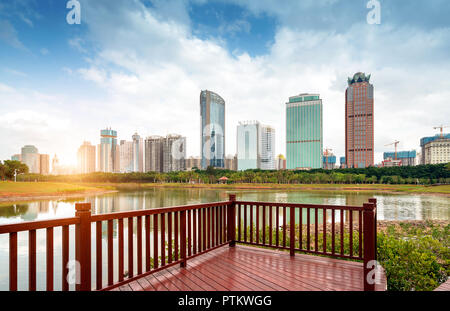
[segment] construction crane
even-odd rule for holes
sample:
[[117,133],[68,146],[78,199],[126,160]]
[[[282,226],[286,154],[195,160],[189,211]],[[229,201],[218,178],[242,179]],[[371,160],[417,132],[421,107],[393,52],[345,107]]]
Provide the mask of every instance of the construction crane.
[[330,148],[326,148],[324,153],[326,160],[326,164],[325,169],[328,169],[328,157],[331,153],[332,149]]
[[433,129],[440,129],[440,138],[443,138],[444,137],[443,130],[443,129],[448,128],[448,126],[444,126],[443,125],[439,126],[433,127]]
[[400,142],[401,141],[396,141],[394,142],[386,145],[384,146],[388,146],[395,145],[395,149],[394,160],[397,160],[397,147]]

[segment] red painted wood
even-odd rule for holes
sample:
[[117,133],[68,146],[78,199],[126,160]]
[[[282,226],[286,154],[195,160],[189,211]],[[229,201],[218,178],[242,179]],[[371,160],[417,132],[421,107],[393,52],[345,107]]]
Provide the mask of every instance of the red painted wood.
[[208,250],[211,246],[211,227],[212,229],[211,220],[211,208],[207,208],[206,210],[207,214],[206,216],[207,218],[207,232],[206,230],[207,236],[207,248]]
[[188,229],[187,233],[188,243],[188,249],[187,247],[188,256],[191,256],[192,254],[192,218],[191,218],[192,213],[189,209],[187,212],[187,223]]
[[306,248],[309,252],[310,248],[310,208],[307,208],[307,248]]
[[29,291],[36,291],[36,230],[30,230],[29,233]]
[[289,245],[290,249],[290,255],[293,256],[295,255],[295,213],[295,209],[291,207],[289,210],[290,218],[289,216],[290,232],[290,241]]
[[353,256],[353,211],[349,211],[349,255],[352,256]]
[[134,276],[134,259],[133,240],[133,232],[134,222],[132,217],[128,218],[128,278],[130,278]]
[[156,269],[157,269],[159,265],[159,261],[158,244],[158,214],[154,214],[153,217],[153,245],[154,249],[153,254],[153,268]]
[[262,235],[263,243],[261,244],[265,245],[266,243],[266,207],[264,204],[262,207]]
[[326,209],[323,209],[323,253],[326,253],[327,251],[327,241],[326,237],[327,221]]
[[17,291],[17,266],[18,268],[17,261],[17,232],[13,232],[9,234],[9,290],[12,291]]
[[166,256],[165,233],[166,235],[165,224],[165,220],[166,214],[161,214],[160,220],[161,222],[161,227],[160,231],[161,237],[161,266],[164,266],[166,263],[166,259],[165,261]]
[[202,229],[201,231],[202,225],[202,209],[199,209],[197,212],[198,219],[197,222],[197,242],[198,242],[197,249],[197,253],[201,252],[202,250]]
[[186,265],[186,211],[181,211],[180,218],[180,256],[182,261],[181,266],[181,267],[185,267]]
[[335,211],[333,208],[331,211],[332,224],[331,228],[332,238],[331,236],[332,242],[332,254],[335,254]]
[[107,268],[108,273],[108,285],[112,285],[114,283],[113,268],[114,268],[113,255],[114,248],[113,241],[113,220],[109,220],[107,224],[108,228],[108,235],[107,239],[108,249]]
[[167,255],[169,264],[172,263],[172,213],[168,212],[170,213],[167,213],[167,227],[168,233],[168,253]]
[[138,275],[142,274],[142,216],[138,216],[137,219],[137,273]]
[[147,215],[145,217],[145,272],[147,272],[151,270],[151,261],[150,234],[150,217],[151,216]]
[[[275,228],[276,232],[275,245],[278,246],[279,246],[279,227],[280,229],[279,220],[279,206],[276,206],[275,211]],[[270,232],[269,245],[273,245],[272,240],[272,214],[273,210],[271,205],[269,208],[270,212],[270,223],[269,225],[270,229],[269,234]]]
[[207,221],[206,212],[207,214],[206,208],[204,209],[202,209],[202,234],[202,251],[203,251],[207,249]]
[[91,203],[77,203],[75,206],[75,215],[79,220],[79,224],[76,225],[75,230],[75,258],[78,262],[79,274],[80,278],[78,284],[75,285],[77,291],[92,291],[91,276],[91,259],[92,261],[91,252],[91,226],[92,222],[91,215]]
[[221,207],[222,211],[222,238],[223,236],[221,243],[225,243],[227,240],[227,225],[226,210],[225,206],[223,206]]
[[340,252],[342,256],[344,253],[344,215],[343,210],[340,210]]
[[67,291],[69,290],[69,286],[67,278],[69,270],[68,271],[69,253],[69,226],[67,225],[62,227],[62,280],[62,291]]
[[241,226],[241,206],[240,204],[236,205],[238,206],[238,236],[237,240],[240,241],[241,241],[241,229],[242,231]]
[[315,251],[317,252],[319,251],[318,242],[318,221],[319,223],[318,214],[318,210],[317,208],[313,209],[315,210]]
[[103,262],[102,261],[102,222],[98,221],[100,222],[96,222],[96,274],[96,286],[97,290],[99,290],[103,288],[102,271]]
[[46,231],[46,290],[49,291],[53,291],[54,287],[54,283],[53,279],[54,275],[54,259],[53,254],[54,256],[53,237],[53,228],[47,228]]
[[303,237],[303,210],[300,206],[299,211],[299,249],[303,249],[302,241]]
[[[175,261],[178,261],[179,259],[179,212],[174,212],[174,245],[175,249],[174,251]],[[184,238],[184,243],[186,243],[185,240]],[[186,228],[182,229],[185,230],[186,230]]]
[[283,213],[283,225],[282,229],[283,233],[283,247],[286,247],[286,234],[287,222],[286,211],[286,207],[284,206],[282,207]]
[[250,210],[250,242],[254,242],[253,239],[253,205],[251,205],[249,206]]
[[244,241],[247,242],[247,210],[248,206],[246,205],[244,205]]
[[358,214],[359,237],[359,241],[358,250],[359,257],[363,257],[362,248],[362,231],[363,227],[362,216],[362,211],[359,211]]
[[197,252],[197,244],[198,246],[197,237],[197,211],[195,210],[192,211],[193,215],[193,229],[192,227],[193,233],[193,254],[196,254]]
[[260,206],[258,205],[255,206],[256,210],[256,241],[258,243],[260,243],[260,229],[259,214],[259,210]]
[[[118,276],[119,282],[123,281],[124,279],[124,223],[122,218],[118,220]],[[109,234],[108,237],[108,257],[109,258],[110,258],[109,250],[111,249],[111,254],[113,254],[113,247],[109,245],[112,242],[109,237]],[[113,279],[112,273],[109,269],[108,272],[108,280],[109,278],[108,284],[111,285],[110,280],[112,283]],[[108,232],[110,231],[109,222],[108,224]],[[108,263],[108,266],[111,264],[109,263]],[[108,262],[110,261],[109,259],[108,259]]]

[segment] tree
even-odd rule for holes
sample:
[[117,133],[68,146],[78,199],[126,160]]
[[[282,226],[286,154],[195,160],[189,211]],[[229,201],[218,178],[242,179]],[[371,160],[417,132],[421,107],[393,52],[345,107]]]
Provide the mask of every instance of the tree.
[[4,166],[5,176],[7,179],[11,179],[12,180],[14,178],[15,170],[17,170],[17,174],[25,174],[29,172],[29,169],[27,165],[19,161],[5,160],[3,166]]

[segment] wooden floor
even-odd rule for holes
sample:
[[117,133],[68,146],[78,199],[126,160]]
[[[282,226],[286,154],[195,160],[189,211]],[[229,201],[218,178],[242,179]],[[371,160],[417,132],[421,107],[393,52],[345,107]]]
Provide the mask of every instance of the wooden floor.
[[446,282],[442,284],[436,289],[433,291],[450,291],[450,279],[446,281]]
[[[173,267],[144,277],[115,289],[123,291],[257,291],[357,291],[363,290],[362,271],[363,267],[361,263],[300,254],[296,254],[294,258],[290,257],[288,253],[238,245],[234,247],[225,246],[188,260],[187,268]],[[377,290],[386,290],[386,279],[383,271],[381,284],[377,286]]]

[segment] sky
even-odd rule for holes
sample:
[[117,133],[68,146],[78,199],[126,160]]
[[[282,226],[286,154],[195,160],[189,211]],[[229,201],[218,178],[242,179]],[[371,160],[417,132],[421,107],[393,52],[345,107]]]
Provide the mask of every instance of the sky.
[[450,125],[450,0],[380,0],[380,24],[369,24],[366,17],[371,11],[367,0],[272,0],[79,0],[81,11],[80,24],[68,24],[66,17],[70,10],[66,8],[67,0],[0,0],[0,159],[8,159],[25,145],[35,145],[40,153],[57,154],[62,164],[76,165],[76,150],[85,140],[98,145],[101,128],[111,127],[118,131],[119,140],[130,140],[135,131],[143,137],[175,133],[187,136],[187,156],[200,156],[200,91],[207,89],[220,94],[226,102],[226,154],[236,154],[236,128],[239,121],[257,120],[276,129],[276,153],[285,154],[285,105],[289,97],[303,93],[319,93],[323,102],[323,132],[324,148],[331,148],[338,157],[345,154],[345,121],[344,112],[347,78],[358,72],[371,73],[375,92],[375,163],[381,163],[383,152],[393,150],[389,143],[399,140],[399,150],[419,149],[419,138],[438,134],[433,126]]

